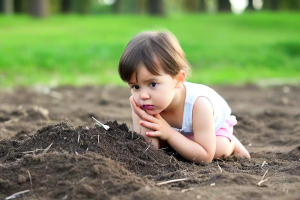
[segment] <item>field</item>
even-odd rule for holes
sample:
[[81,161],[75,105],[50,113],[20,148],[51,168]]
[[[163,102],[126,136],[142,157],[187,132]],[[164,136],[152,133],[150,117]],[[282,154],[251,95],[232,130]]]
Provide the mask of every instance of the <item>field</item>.
[[[27,16],[0,16],[0,199],[115,199],[263,199],[300,199],[300,98],[300,38],[299,13],[286,13],[250,12],[242,15],[220,14],[171,15],[166,18],[130,15],[52,16],[46,19],[34,19]],[[186,161],[170,148],[154,152],[139,134],[131,131],[131,111],[128,100],[130,91],[120,79],[117,70],[118,62],[123,50],[130,39],[140,31],[166,28],[177,36],[193,69],[192,76],[187,80],[210,85],[227,100],[239,122],[235,127],[234,133],[250,152],[252,159],[248,159],[231,156],[214,160],[211,164],[197,165]],[[93,123],[92,116],[112,127],[107,131]]]
[[[251,160],[230,156],[226,158],[218,159],[207,165],[198,165],[185,161],[169,149],[153,152],[139,134],[129,131],[125,123],[130,126],[131,122],[130,111],[128,104],[129,90],[122,87],[105,86],[99,87],[93,86],[77,88],[71,87],[59,87],[54,89],[44,88],[17,88],[13,90],[1,91],[0,102],[0,200],[19,192],[24,193],[15,195],[15,199],[173,199],[300,199],[300,129],[299,86],[282,86],[263,88],[252,85],[245,86],[223,86],[213,87],[227,100],[239,122],[235,127],[234,133],[251,153]],[[91,119],[92,116],[112,127],[108,131],[96,126]],[[166,182],[172,180],[176,182]]]
[[33,19],[27,16],[0,16],[0,87],[12,87],[21,85],[32,86],[37,84],[50,86],[54,87],[58,85],[93,85],[98,84],[123,85],[116,71],[121,54],[129,40],[136,34],[144,30],[167,29],[174,33],[179,40],[193,69],[193,73],[189,80],[193,82],[200,82],[204,84],[241,84],[265,81],[267,79],[276,80],[282,82],[299,82],[300,78],[300,38],[299,13],[282,13],[254,12],[237,16],[229,14],[210,15],[206,14],[184,15],[173,15],[165,18],[144,16],[126,15],[56,16],[41,20]]

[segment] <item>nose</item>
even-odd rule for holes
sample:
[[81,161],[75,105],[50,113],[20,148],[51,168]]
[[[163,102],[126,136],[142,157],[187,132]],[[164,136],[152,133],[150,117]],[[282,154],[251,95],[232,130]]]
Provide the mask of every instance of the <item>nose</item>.
[[147,91],[142,91],[141,94],[141,99],[144,100],[151,98],[150,97],[150,96]]

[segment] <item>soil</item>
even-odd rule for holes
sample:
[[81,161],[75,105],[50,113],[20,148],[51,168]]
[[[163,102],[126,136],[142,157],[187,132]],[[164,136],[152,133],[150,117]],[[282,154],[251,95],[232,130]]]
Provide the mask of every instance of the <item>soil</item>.
[[[43,87],[29,88],[18,88],[11,90],[0,89],[0,199],[112,199],[116,200],[123,199],[246,199],[300,199],[300,86],[291,85],[287,86],[260,87],[253,85],[235,86],[212,87],[227,100],[239,122],[235,127],[234,133],[250,152],[252,159],[248,159],[232,156],[214,160],[210,164],[198,165],[187,161],[182,158],[171,149],[152,151],[149,146],[139,134],[131,131],[131,111],[128,100],[130,94],[127,88],[114,87],[110,86],[77,88],[71,87],[47,88]],[[110,126],[109,131],[94,124],[92,116]],[[164,183],[171,180],[177,181],[172,183]]]

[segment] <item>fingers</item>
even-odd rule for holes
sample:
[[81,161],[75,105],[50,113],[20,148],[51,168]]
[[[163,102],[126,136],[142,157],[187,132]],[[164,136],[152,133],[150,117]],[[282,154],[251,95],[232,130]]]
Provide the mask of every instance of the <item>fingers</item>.
[[150,115],[144,110],[139,107],[136,103],[132,95],[129,99],[131,106],[132,110],[142,119],[147,121],[154,122],[154,123],[157,122],[157,119],[151,115]]
[[161,133],[158,131],[154,131],[156,132],[146,132],[146,135],[149,137],[160,137]]
[[148,121],[142,120],[140,120],[140,125],[146,128],[148,128],[154,130],[158,130],[159,126],[159,125]]

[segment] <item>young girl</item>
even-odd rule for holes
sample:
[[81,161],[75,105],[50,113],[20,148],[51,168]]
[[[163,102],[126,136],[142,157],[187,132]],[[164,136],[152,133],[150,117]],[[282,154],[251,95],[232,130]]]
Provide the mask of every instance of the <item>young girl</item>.
[[132,109],[133,128],[137,133],[141,133],[145,139],[152,147],[152,149],[158,149],[169,145],[184,158],[195,163],[207,163],[211,162],[213,158],[219,158],[224,156],[228,156],[233,154],[250,158],[248,151],[233,134],[233,127],[237,122],[235,117],[231,115],[231,110],[225,100],[212,89],[204,85],[185,82],[186,75],[189,71],[189,65],[181,48],[176,38],[169,32],[156,32],[148,31],[136,35],[128,44],[124,51],[119,63],[119,74],[123,81],[127,82],[131,89],[131,94],[130,101]]

